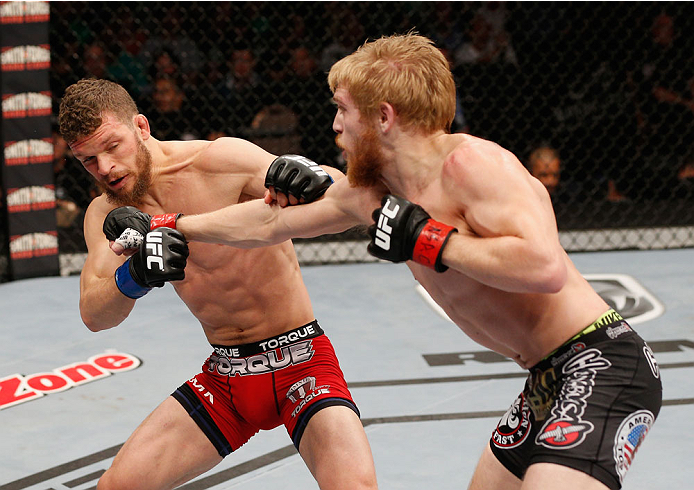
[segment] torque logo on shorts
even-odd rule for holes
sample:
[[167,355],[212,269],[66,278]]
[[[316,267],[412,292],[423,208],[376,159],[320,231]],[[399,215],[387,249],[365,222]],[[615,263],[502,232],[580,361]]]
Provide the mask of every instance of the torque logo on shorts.
[[288,391],[285,397],[289,399],[294,403],[301,401],[293,410],[291,416],[294,417],[303,409],[305,405],[318,396],[325,394],[330,394],[329,385],[325,385],[316,387],[316,377],[309,376],[293,384]]
[[492,440],[495,446],[502,449],[507,449],[519,446],[525,439],[531,428],[530,412],[529,408],[526,404],[524,395],[520,394],[502,418],[493,433]]
[[655,419],[651,411],[645,410],[640,410],[628,416],[620,425],[615,438],[614,448],[613,453],[617,472],[621,483],[632,462],[639,447],[652,425]]
[[536,443],[549,448],[560,449],[566,449],[577,446],[583,442],[587,434],[593,431],[594,427],[592,423],[582,419],[586,405],[586,399],[591,396],[597,371],[609,368],[612,364],[603,357],[601,352],[594,347],[578,354],[563,366],[562,371],[565,380],[555,404],[550,411],[550,417],[536,437]]
[[311,336],[315,336],[316,332],[315,326],[311,324],[286,334],[282,334],[274,338],[259,343],[260,347],[265,351],[278,348],[304,338]]
[[221,375],[226,375],[232,377],[236,375],[242,376],[268,373],[282,369],[290,365],[296,365],[310,360],[313,356],[315,351],[312,348],[312,340],[307,340],[283,347],[279,351],[273,350],[248,357],[242,358],[231,358],[224,355],[219,355],[219,349],[215,349],[216,354],[212,354],[208,360],[208,368],[209,372],[215,372]]
[[286,395],[292,402],[296,403],[297,401],[306,397],[307,391],[313,391],[316,386],[316,381],[315,377],[307,377],[302,380],[293,384],[290,388]]

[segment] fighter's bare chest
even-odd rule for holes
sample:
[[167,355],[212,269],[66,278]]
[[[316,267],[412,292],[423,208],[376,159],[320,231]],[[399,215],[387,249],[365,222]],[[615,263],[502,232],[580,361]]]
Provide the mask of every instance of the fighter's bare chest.
[[[242,291],[246,291],[246,281],[253,280],[256,272],[247,265],[252,262],[247,255],[247,250],[237,249],[223,245],[192,242],[188,242],[189,254],[186,265],[186,278],[175,285],[179,294],[189,305],[191,301],[198,303],[216,303],[227,300],[230,294],[236,294]],[[212,295],[211,290],[215,291]]]
[[213,211],[242,201],[242,185],[231,180],[226,181],[226,185],[213,182],[211,179],[197,180],[183,179],[179,182],[168,186],[157,205],[148,206],[142,210],[151,214],[171,213],[200,214]]

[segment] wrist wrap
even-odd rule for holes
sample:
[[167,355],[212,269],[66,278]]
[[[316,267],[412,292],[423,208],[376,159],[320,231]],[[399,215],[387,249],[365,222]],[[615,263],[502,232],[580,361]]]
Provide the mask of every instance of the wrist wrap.
[[142,286],[136,282],[131,273],[129,268],[131,259],[129,259],[116,270],[114,275],[116,284],[121,293],[132,299],[137,299],[143,296],[149,292],[151,288]]
[[413,249],[412,258],[413,261],[431,268],[438,272],[444,272],[449,268],[441,263],[442,250],[453,232],[457,232],[457,229],[448,225],[429,219],[419,233]]
[[150,231],[151,231],[159,227],[168,227],[176,230],[176,220],[183,214],[179,213],[171,213],[165,214],[155,215],[151,217],[150,226]]

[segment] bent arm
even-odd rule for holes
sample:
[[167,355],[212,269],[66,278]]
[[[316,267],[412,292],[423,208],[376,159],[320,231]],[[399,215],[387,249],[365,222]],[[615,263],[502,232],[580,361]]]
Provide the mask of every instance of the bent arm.
[[451,167],[451,182],[457,182],[465,199],[465,207],[461,213],[472,232],[468,232],[462,226],[460,233],[453,234],[443,251],[442,260],[444,264],[486,285],[505,291],[524,293],[556,293],[564,286],[567,276],[566,255],[560,244],[551,203],[542,185],[530,177],[520,163],[508,151],[502,154],[476,155],[481,166]]
[[451,236],[442,256],[443,264],[468,276],[483,284],[505,291],[520,293],[556,293],[563,287],[567,276],[566,266],[564,262],[564,253],[559,244],[539,244],[537,240],[527,236],[503,236],[487,238],[457,232]]
[[118,257],[110,250],[108,241],[102,231],[103,221],[110,207],[106,205],[103,198],[97,198],[90,205],[85,215],[84,232],[88,253],[80,278],[80,314],[85,325],[92,331],[98,331],[108,329],[118,325],[128,316],[135,304],[135,300],[127,297],[121,293],[115,283],[114,272],[127,258],[123,256]]
[[254,248],[277,244],[292,238],[308,238],[341,232],[361,223],[368,223],[371,209],[379,201],[374,197],[369,197],[371,192],[350,188],[347,179],[342,179],[330,187],[322,198],[312,203],[285,207],[275,204],[266,204],[264,200],[259,199],[233,205],[206,214],[181,216],[177,222],[177,229],[183,233],[187,240],[223,244],[241,248]]

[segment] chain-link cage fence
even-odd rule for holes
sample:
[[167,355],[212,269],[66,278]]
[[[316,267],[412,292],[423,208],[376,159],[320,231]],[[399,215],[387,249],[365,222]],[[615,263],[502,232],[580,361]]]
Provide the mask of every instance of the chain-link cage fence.
[[[686,3],[412,2],[50,2],[51,86],[55,111],[65,87],[83,77],[109,78],[125,86],[149,119],[155,136],[161,139],[212,139],[222,135],[245,137],[275,153],[301,153],[321,163],[342,167],[332,131],[333,107],[325,76],[331,65],[370,38],[414,30],[433,39],[449,58],[458,89],[458,109],[452,130],[488,138],[513,151],[551,190],[563,245],[570,250],[693,246],[694,157],[692,133],[694,129],[693,20]],[[55,162],[60,252],[67,255],[85,252],[81,229],[84,210],[96,191],[85,171],[56,136]],[[345,262],[367,259],[360,229],[340,236],[344,243],[318,249],[313,241],[296,241],[303,263]]]

